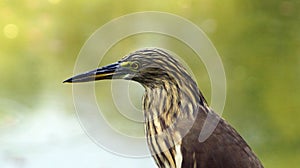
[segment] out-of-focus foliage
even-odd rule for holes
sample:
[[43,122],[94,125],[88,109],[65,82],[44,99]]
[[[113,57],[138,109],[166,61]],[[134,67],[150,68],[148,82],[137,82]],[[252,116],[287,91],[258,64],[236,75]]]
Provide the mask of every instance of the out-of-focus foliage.
[[[42,95],[53,95],[53,99],[63,100],[68,108],[72,107],[70,87],[61,85],[62,80],[71,75],[75,61],[81,47],[90,35],[98,28],[114,18],[130,13],[151,10],[174,13],[192,21],[205,31],[221,55],[226,72],[227,80],[227,103],[223,115],[248,141],[261,159],[266,167],[297,167],[300,163],[300,111],[300,13],[300,1],[294,0],[275,0],[271,1],[251,0],[240,1],[236,0],[223,1],[217,0],[172,0],[161,1],[157,0],[147,1],[134,0],[128,1],[123,0],[113,1],[107,0],[93,1],[31,0],[1,0],[0,8],[0,99],[10,99],[33,108],[39,105]],[[115,45],[103,62],[107,63],[113,62],[122,57],[135,44],[135,39],[162,40],[156,35],[139,35],[123,40],[120,46]],[[204,68],[202,74],[196,74],[199,84],[205,95],[209,98],[210,92],[209,80]],[[179,55],[192,54],[178,41],[164,37]],[[197,67],[199,63],[187,58],[186,62],[193,68]],[[0,117],[10,112],[1,108]]]

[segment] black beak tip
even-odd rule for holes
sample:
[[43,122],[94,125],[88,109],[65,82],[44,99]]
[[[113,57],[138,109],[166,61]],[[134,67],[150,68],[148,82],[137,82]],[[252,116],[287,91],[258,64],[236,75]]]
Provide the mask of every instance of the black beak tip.
[[69,79],[63,81],[63,83],[72,83],[73,78],[69,78]]

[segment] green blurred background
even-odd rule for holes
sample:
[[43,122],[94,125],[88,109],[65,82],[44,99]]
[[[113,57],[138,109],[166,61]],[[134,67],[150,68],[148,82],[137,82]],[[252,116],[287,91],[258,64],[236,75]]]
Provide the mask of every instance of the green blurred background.
[[[1,0],[0,5],[0,110],[0,167],[1,163],[7,167],[32,167],[34,160],[28,163],[26,153],[22,149],[29,144],[36,150],[35,154],[39,156],[39,147],[53,143],[59,146],[61,141],[67,144],[73,140],[73,135],[66,141],[63,140],[68,131],[73,131],[73,124],[80,130],[78,126],[72,100],[72,89],[70,85],[63,85],[62,81],[72,75],[77,56],[81,48],[90,35],[101,26],[113,19],[133,12],[152,11],[160,11],[172,13],[183,17],[191,21],[204,30],[217,49],[221,57],[225,68],[227,80],[227,98],[223,117],[233,125],[247,141],[262,161],[265,166],[274,168],[285,167],[297,167],[300,163],[300,95],[300,1],[294,0],[275,0],[271,1],[249,0],[240,1],[236,0],[221,1],[217,0],[172,0],[160,1],[156,0],[148,1],[133,0],[129,1],[121,0],[117,1],[101,0],[84,1],[40,0]],[[183,58],[195,74],[198,83],[208,100],[210,100],[210,83],[204,66],[199,67],[200,62],[194,61],[187,56],[195,54],[190,49],[179,41],[171,38],[153,34],[143,34],[124,39],[118,44],[112,47],[100,64],[105,64],[116,61],[136,47],[138,42],[143,41],[150,44],[163,41],[173,51]],[[107,119],[127,132],[142,133],[143,128],[125,127],[123,123],[118,120],[117,114],[109,113]],[[108,100],[102,95],[107,95],[103,88],[110,86],[109,82],[98,83],[95,91],[104,91],[98,95],[98,101],[106,103],[107,109],[114,109]],[[62,127],[69,127],[57,135],[59,140],[47,140]],[[68,118],[72,118],[72,122],[67,126],[61,124]],[[50,134],[46,133],[49,127],[57,126]],[[43,135],[24,137],[23,134],[35,135],[42,131]],[[51,162],[51,157],[46,157],[44,164]],[[37,136],[46,140],[36,141]],[[86,136],[79,130],[78,135]],[[47,149],[43,149],[41,153],[47,153]],[[138,100],[133,103],[140,104]],[[65,149],[58,152],[64,153]],[[36,123],[29,127],[30,123]],[[97,158],[101,160],[101,154]],[[61,115],[66,118],[57,117]],[[47,120],[52,117],[56,119]],[[40,146],[36,147],[37,142]]]

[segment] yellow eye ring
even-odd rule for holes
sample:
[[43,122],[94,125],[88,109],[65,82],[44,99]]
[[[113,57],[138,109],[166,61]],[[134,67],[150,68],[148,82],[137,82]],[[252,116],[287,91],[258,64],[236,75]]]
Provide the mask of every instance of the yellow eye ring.
[[137,70],[139,68],[139,64],[137,62],[133,62],[131,63],[131,67],[133,70]]

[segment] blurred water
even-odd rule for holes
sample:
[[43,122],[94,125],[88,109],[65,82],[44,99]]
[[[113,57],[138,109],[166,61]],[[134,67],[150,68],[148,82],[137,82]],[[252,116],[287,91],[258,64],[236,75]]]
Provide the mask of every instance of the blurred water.
[[13,106],[9,114],[17,114],[9,118],[15,118],[11,124],[5,124],[5,121],[0,120],[0,147],[0,168],[54,168],[64,168],[68,167],[79,168],[85,167],[94,168],[123,167],[154,167],[154,163],[151,158],[145,158],[141,159],[133,158],[126,158],[112,154],[102,149],[91,141],[83,131],[80,126],[75,114],[73,115],[66,114],[63,110],[52,104],[45,105],[33,112],[22,115],[20,112],[28,110],[20,106],[16,106],[16,103],[9,103]]

